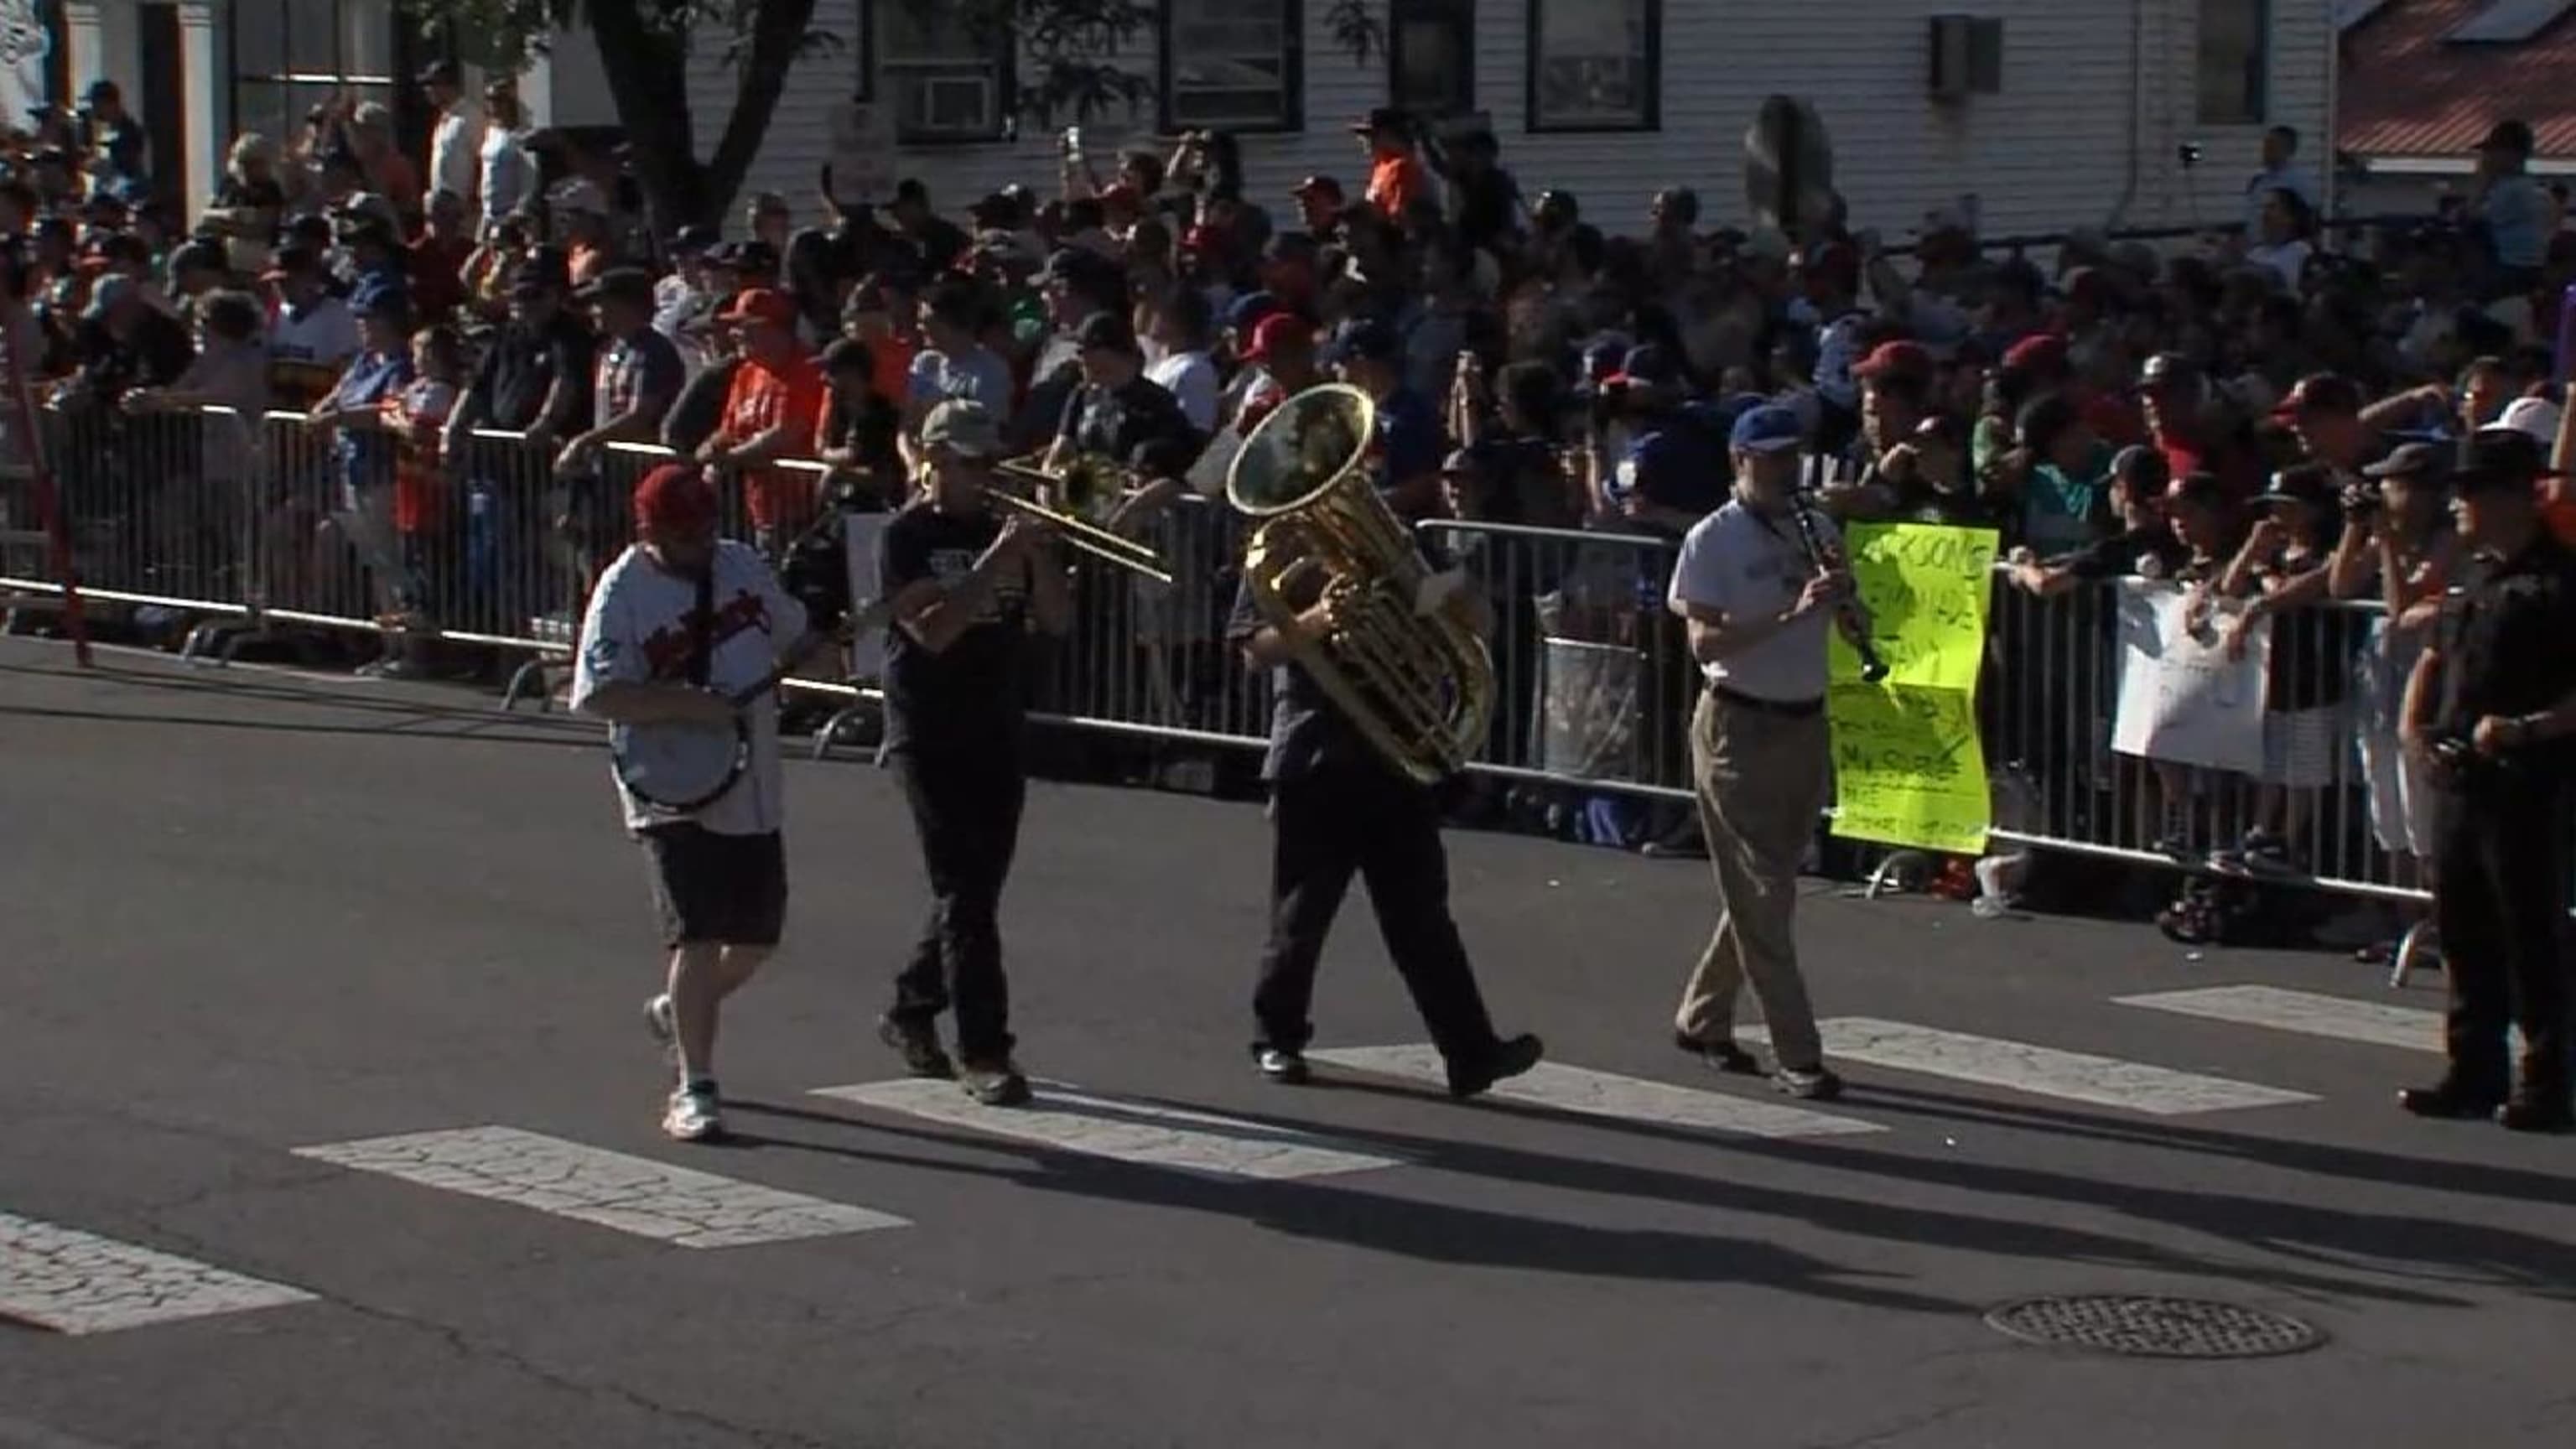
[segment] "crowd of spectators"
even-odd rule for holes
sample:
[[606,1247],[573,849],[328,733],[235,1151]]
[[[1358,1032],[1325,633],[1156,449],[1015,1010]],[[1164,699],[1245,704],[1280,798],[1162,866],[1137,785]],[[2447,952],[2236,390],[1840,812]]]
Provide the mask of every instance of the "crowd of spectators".
[[[123,418],[200,406],[305,413],[336,484],[318,508],[255,503],[275,603],[336,569],[363,574],[388,617],[438,618],[508,585],[487,566],[489,505],[531,510],[564,597],[511,597],[505,613],[566,611],[622,539],[601,458],[617,443],[664,445],[737,479],[751,530],[775,553],[835,503],[892,508],[906,498],[911,429],[941,399],[974,398],[1003,419],[1016,449],[1106,454],[1141,479],[1108,520],[1138,532],[1203,492],[1227,445],[1293,391],[1339,376],[1378,400],[1377,482],[1398,514],[1676,539],[1727,495],[1729,423],[1756,402],[1784,402],[1808,425],[1823,505],[1848,519],[1921,519],[1998,527],[2019,588],[2050,595],[2095,578],[2146,573],[2259,600],[2257,617],[2341,597],[2384,602],[2383,622],[2316,629],[2280,657],[2264,799],[2242,840],[2190,839],[2187,781],[2165,775],[2152,835],[2177,853],[2227,848],[2285,867],[2308,800],[2388,736],[2386,691],[2453,566],[2438,479],[2442,443],[2489,424],[2529,430],[2563,460],[2561,298],[2576,269],[2562,198],[2529,176],[2530,129],[2508,120],[2485,138],[2472,191],[2444,215],[2328,235],[2291,133],[2273,133],[2239,225],[2180,248],[2074,232],[2041,261],[1982,248],[1967,216],[1935,212],[1901,248],[1828,215],[1788,229],[1725,224],[1677,187],[1635,217],[1597,215],[1564,186],[1526,192],[1489,133],[1437,133],[1389,110],[1355,120],[1352,180],[1314,174],[1281,197],[1247,195],[1233,138],[1199,133],[1101,174],[1071,145],[1050,187],[1010,186],[948,214],[919,179],[877,202],[754,196],[735,225],[655,229],[619,151],[530,130],[507,78],[469,99],[447,65],[419,77],[436,123],[422,154],[405,154],[381,105],[318,106],[297,137],[240,136],[206,214],[173,216],[112,85],[18,139],[0,194],[6,349],[65,414]],[[1560,807],[1550,823],[1610,843],[1690,850],[1691,821]],[[1612,604],[1657,671],[1688,675],[1658,622],[1659,580],[1635,578]],[[2415,850],[2396,764],[2370,767],[2388,850]],[[219,493],[247,455],[208,436],[194,464]],[[510,468],[477,461],[475,429],[524,435]],[[74,450],[60,461],[77,510],[101,463]],[[161,524],[228,517],[213,505],[165,511]],[[1502,601],[1524,636],[1540,627],[1525,598]],[[1514,585],[1562,596],[1556,574]]]

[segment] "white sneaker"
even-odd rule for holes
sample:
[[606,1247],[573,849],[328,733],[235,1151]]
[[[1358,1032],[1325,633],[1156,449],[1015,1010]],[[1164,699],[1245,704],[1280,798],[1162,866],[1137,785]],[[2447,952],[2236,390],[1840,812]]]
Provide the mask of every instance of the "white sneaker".
[[654,996],[645,1003],[644,1012],[648,1030],[655,1040],[668,1054],[676,1052],[676,1027],[671,997],[666,993]]
[[673,1092],[662,1125],[667,1136],[682,1142],[702,1142],[720,1136],[723,1129],[716,1095],[712,1091],[683,1089]]

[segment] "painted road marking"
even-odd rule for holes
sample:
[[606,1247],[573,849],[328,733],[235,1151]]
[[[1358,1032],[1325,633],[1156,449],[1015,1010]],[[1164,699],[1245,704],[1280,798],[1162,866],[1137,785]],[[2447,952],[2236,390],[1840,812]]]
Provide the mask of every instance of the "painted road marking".
[[2116,1003],[2314,1036],[2406,1049],[2443,1051],[2443,1017],[2439,1012],[2258,985],[2239,985],[2119,997]]
[[813,1094],[983,1133],[1130,1163],[1247,1179],[1279,1181],[1357,1172],[1403,1165],[1405,1158],[1374,1153],[1317,1134],[1158,1103],[1093,1094],[1058,1083],[1037,1082],[1033,1103],[1019,1108],[987,1108],[966,1097],[954,1083],[920,1078],[817,1089]]
[[[2295,1104],[2318,1100],[2314,1095],[2026,1043],[1869,1018],[1840,1018],[1819,1023],[1828,1058],[2162,1116]],[[1742,1035],[1762,1036],[1760,1029],[1747,1029]]]
[[[1583,1115],[1768,1138],[1785,1138],[1873,1133],[1885,1130],[1877,1124],[1770,1101],[1702,1090],[1544,1061],[1527,1074],[1495,1085],[1486,1096]],[[1363,1072],[1446,1086],[1446,1071],[1436,1047],[1419,1045],[1328,1049],[1307,1053],[1312,1060]]]
[[906,1220],[879,1212],[780,1190],[498,1125],[393,1136],[297,1149],[297,1155],[361,1171],[520,1206],[685,1247],[717,1249],[909,1226]]
[[69,1335],[91,1334],[313,1301],[314,1295],[295,1288],[255,1279],[197,1261],[0,1211],[0,1316]]

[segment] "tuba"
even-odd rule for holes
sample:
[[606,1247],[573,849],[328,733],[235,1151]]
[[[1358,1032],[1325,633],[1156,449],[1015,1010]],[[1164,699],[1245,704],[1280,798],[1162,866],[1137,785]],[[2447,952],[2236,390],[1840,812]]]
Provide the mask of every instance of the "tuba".
[[[1482,637],[1443,605],[1425,605],[1431,576],[1408,529],[1378,495],[1367,465],[1375,439],[1375,406],[1365,393],[1345,385],[1323,385],[1292,396],[1247,435],[1226,476],[1226,497],[1254,523],[1243,561],[1243,581],[1264,620],[1298,642],[1292,655],[1386,761],[1419,784],[1430,784],[1458,771],[1483,742],[1494,691],[1493,667]],[[1330,637],[1307,642],[1288,628],[1298,615],[1329,594],[1339,602],[1339,620]]]

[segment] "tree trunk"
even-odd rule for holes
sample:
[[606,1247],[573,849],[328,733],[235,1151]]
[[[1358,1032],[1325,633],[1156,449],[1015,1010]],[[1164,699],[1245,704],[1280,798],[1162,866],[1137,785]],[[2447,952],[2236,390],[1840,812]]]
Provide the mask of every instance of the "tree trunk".
[[648,26],[635,0],[592,0],[586,8],[616,109],[633,148],[632,162],[656,224],[665,236],[683,224],[720,222],[758,156],[788,73],[805,44],[816,0],[760,0],[740,44],[737,96],[711,156],[701,163],[688,100],[689,42]]

